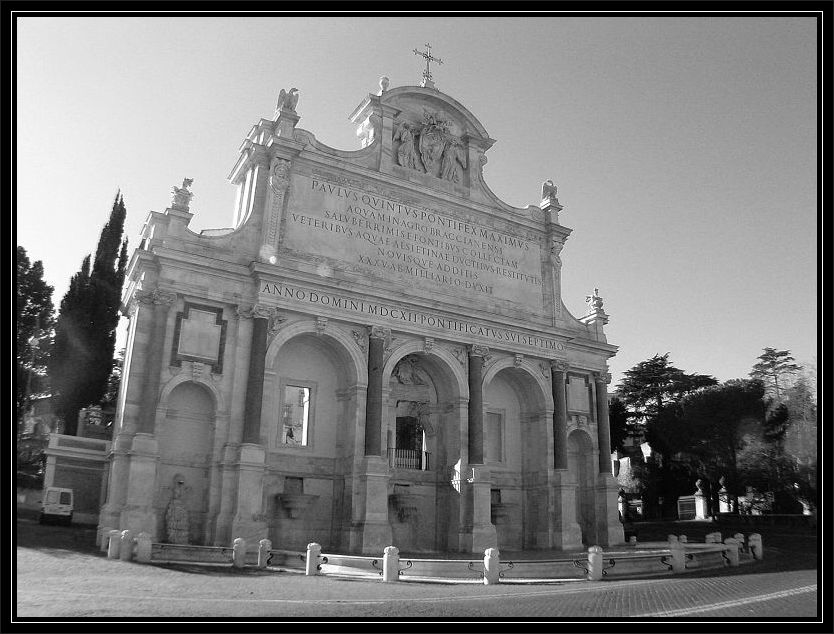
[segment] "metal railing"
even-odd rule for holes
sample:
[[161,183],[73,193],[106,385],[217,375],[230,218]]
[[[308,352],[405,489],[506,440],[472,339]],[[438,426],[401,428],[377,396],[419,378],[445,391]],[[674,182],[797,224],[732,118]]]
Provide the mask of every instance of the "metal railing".
[[389,467],[416,470],[430,470],[430,452],[426,452],[418,450],[414,450],[394,448],[388,448]]

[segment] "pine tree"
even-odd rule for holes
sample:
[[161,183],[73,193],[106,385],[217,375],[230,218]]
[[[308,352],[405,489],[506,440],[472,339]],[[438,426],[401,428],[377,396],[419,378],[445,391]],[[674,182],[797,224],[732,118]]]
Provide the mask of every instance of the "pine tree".
[[780,402],[781,398],[780,379],[783,389],[788,378],[800,370],[800,366],[794,363],[795,359],[790,355],[790,351],[786,350],[779,351],[773,348],[766,347],[758,358],[759,362],[754,365],[750,373],[750,377],[761,380],[768,390],[768,394]]
[[81,269],[71,280],[69,289],[61,302],[50,368],[56,415],[63,417],[65,434],[76,434],[78,410],[92,404],[98,404],[105,395],[114,363],[115,342],[122,288],[127,260],[127,240],[121,241],[126,211],[122,195],[117,194],[109,219],[102,230],[92,265],[90,255],[84,258]]

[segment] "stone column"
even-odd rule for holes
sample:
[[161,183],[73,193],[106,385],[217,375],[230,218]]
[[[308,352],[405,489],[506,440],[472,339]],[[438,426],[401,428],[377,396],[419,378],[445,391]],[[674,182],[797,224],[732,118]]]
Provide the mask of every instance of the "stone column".
[[596,517],[598,541],[605,546],[624,543],[624,530],[619,518],[617,503],[618,493],[617,483],[612,474],[607,395],[607,383],[610,379],[610,374],[606,373],[594,373],[596,404],[598,444],[598,471],[596,491]]
[[364,458],[354,462],[352,506],[352,524],[350,536],[350,550],[370,554],[377,553],[392,543],[392,531],[388,516],[388,492],[389,470],[387,459],[382,450],[383,373],[385,347],[391,340],[390,329],[370,325],[368,345],[368,380],[366,392],[364,442]]
[[141,304],[153,305],[152,326],[152,333],[147,345],[145,367],[146,375],[142,398],[142,407],[137,427],[137,431],[141,433],[154,434],[155,418],[158,405],[160,378],[163,358],[165,354],[166,333],[169,309],[176,299],[176,294],[156,289],[152,291],[137,291],[136,298]]
[[390,329],[374,326],[370,328],[368,351],[368,379],[366,408],[364,452],[366,456],[382,456],[382,435],[383,375],[383,355],[386,341],[390,340]]
[[474,345],[469,348],[468,368],[469,405],[468,414],[468,441],[469,465],[480,465],[484,463],[483,405],[483,367],[486,359],[489,355],[489,348],[482,346]]
[[553,452],[554,456],[553,469],[548,472],[551,503],[551,511],[549,519],[549,532],[551,536],[550,547],[563,550],[582,549],[581,529],[577,521],[576,506],[577,483],[568,470],[566,376],[569,365],[563,361],[551,361],[551,385],[554,407],[552,426],[553,432]]
[[566,377],[567,364],[562,362],[551,362],[552,395],[554,404],[553,423],[554,463],[553,468],[563,470],[568,470],[567,427],[567,418]]
[[482,552],[488,548],[497,547],[497,535],[495,526],[491,522],[491,490],[492,484],[489,471],[484,465],[483,400],[483,367],[485,359],[489,357],[489,348],[473,344],[469,350],[468,379],[469,397],[467,421],[468,439],[468,462],[472,475],[471,481],[461,481],[463,501],[463,519],[460,532],[461,538],[461,549],[465,552]]
[[263,394],[265,359],[270,317],[275,313],[274,309],[260,305],[256,305],[251,308],[251,312],[244,309],[239,312],[243,316],[251,316],[253,320],[252,342],[249,363],[249,371],[247,381],[242,443],[261,444],[261,416],[263,404]]

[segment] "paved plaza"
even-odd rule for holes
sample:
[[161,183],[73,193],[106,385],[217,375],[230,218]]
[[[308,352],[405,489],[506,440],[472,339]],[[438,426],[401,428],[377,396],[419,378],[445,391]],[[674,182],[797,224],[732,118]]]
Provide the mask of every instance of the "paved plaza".
[[[153,566],[107,559],[93,546],[94,530],[40,525],[25,517],[18,520],[16,611],[18,618],[61,617],[69,619],[130,618],[165,618],[358,619],[643,619],[672,618],[679,620],[756,618],[793,619],[807,622],[791,628],[797,631],[819,621],[816,534],[776,527],[762,529],[766,559],[733,569],[600,582],[506,583],[490,586],[473,583],[439,583],[408,581],[397,583],[329,577],[307,577],[298,572],[187,565]],[[693,536],[716,527],[710,523],[683,525],[653,526],[655,532],[667,527]]]

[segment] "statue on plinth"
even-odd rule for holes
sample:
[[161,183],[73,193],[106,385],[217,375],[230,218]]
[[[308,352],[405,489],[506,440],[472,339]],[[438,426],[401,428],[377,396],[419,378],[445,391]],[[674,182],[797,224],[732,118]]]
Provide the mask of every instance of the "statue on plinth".
[[294,112],[296,112],[296,106],[298,102],[298,97],[299,97],[297,88],[293,87],[288,93],[285,89],[281,89],[276,107],[276,111],[287,110]]
[[170,207],[187,211],[189,208],[190,201],[194,194],[189,189],[193,182],[193,179],[189,178],[185,178],[181,187],[174,186],[172,189],[173,199]]
[[588,306],[588,313],[603,313],[603,299],[599,296],[598,292],[598,288],[594,288],[593,294],[586,297],[586,302]]

